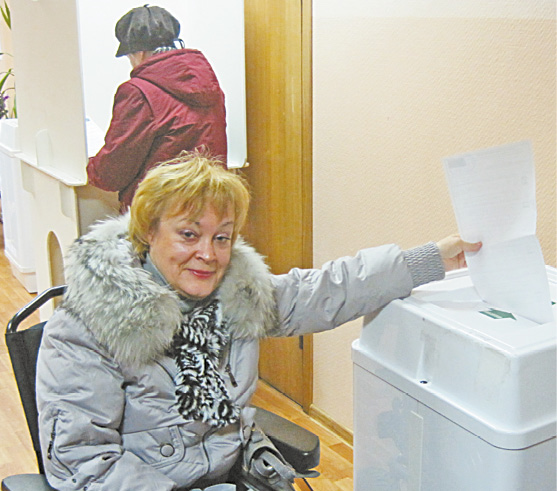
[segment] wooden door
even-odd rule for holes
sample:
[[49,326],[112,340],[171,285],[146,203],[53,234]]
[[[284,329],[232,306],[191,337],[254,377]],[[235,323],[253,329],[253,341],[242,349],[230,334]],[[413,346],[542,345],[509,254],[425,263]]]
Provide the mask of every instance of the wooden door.
[[[253,199],[245,234],[247,239],[266,257],[273,273],[283,273],[294,267],[311,267],[312,258],[311,132],[310,27],[311,3],[301,0],[245,0],[246,73],[247,129],[249,167],[244,170],[250,183]],[[312,380],[312,336],[300,338],[264,340],[261,345],[260,374],[262,378],[300,404],[307,410],[311,402]]]

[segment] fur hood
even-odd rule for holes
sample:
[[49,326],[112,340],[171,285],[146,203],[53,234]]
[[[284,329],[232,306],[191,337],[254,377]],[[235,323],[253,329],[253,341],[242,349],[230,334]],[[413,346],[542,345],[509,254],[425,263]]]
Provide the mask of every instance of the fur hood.
[[[172,290],[155,282],[149,273],[143,269],[139,259],[127,237],[129,215],[124,215],[97,223],[88,234],[76,240],[67,253],[65,269],[67,288],[62,307],[82,320],[98,341],[109,350],[119,364],[138,365],[148,363],[164,355],[182,319],[178,295]],[[276,328],[276,304],[269,270],[262,257],[239,237],[233,247],[230,264],[216,294],[221,302],[222,314],[232,338],[260,338],[272,333]]]

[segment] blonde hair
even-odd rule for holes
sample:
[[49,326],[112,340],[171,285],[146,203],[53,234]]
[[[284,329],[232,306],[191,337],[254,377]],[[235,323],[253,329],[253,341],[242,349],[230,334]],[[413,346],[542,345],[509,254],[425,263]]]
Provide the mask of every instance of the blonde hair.
[[156,230],[163,215],[175,216],[186,212],[194,219],[200,215],[208,204],[213,206],[218,215],[223,216],[230,209],[234,214],[234,228],[232,240],[235,241],[246,220],[250,198],[247,183],[241,176],[224,168],[222,162],[198,152],[184,152],[176,158],[160,164],[149,170],[145,177],[139,185],[132,202],[130,210],[129,238],[136,252],[143,258],[148,251],[149,247],[148,238],[149,234]]

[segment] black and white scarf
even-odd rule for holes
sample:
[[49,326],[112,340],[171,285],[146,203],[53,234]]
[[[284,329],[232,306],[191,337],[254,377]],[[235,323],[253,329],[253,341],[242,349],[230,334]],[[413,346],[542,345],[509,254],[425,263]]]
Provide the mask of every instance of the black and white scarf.
[[179,329],[174,336],[171,352],[178,366],[179,372],[175,379],[179,413],[186,419],[201,421],[215,427],[221,427],[239,421],[240,408],[232,402],[224,381],[218,370],[222,354],[227,347],[229,339],[224,321],[219,323],[218,316],[219,305],[217,299],[207,305],[194,308],[191,312],[186,314]]

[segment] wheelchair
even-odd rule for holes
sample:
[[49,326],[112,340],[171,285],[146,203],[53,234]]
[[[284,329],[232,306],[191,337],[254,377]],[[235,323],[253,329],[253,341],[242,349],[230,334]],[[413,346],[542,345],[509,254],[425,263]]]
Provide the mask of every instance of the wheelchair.
[[[37,358],[45,323],[41,322],[26,329],[18,330],[21,323],[45,303],[65,293],[65,285],[49,288],[36,297],[13,316],[6,327],[5,339],[32,442],[38,465],[38,473],[13,475],[2,479],[1,491],[55,491],[46,480],[40,447],[38,425],[38,414],[35,396],[35,382]],[[256,408],[255,422],[299,475],[312,475],[312,470],[320,463],[320,443],[317,435],[273,413],[261,408]],[[252,487],[248,485],[243,489],[256,489],[260,491],[273,491],[263,486]],[[246,485],[239,482],[239,489]]]

